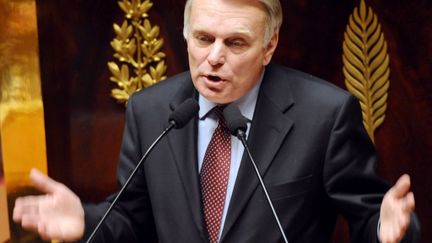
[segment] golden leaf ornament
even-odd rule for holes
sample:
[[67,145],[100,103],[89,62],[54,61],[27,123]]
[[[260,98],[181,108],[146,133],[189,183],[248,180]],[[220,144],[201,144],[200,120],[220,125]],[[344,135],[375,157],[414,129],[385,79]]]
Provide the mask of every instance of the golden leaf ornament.
[[165,55],[161,50],[163,46],[163,39],[159,38],[160,28],[157,26],[152,26],[149,19],[148,12],[153,4],[150,0],[141,1],[141,0],[123,0],[118,2],[119,7],[125,13],[125,19],[121,25],[113,23],[113,29],[116,36],[111,42],[111,46],[115,52],[113,56],[117,61],[108,62],[108,67],[111,73],[110,80],[118,85],[111,92],[111,96],[115,98],[118,102],[126,104],[129,98],[133,93],[150,86],[166,78],[165,74],[167,69],[164,61]]
[[380,24],[376,15],[371,8],[366,6],[364,0],[361,0],[360,6],[355,8],[349,19],[344,35],[343,50],[343,72],[347,88],[351,93],[357,97],[360,102],[363,118],[363,123],[372,141],[374,141],[374,132],[383,122],[385,118],[385,113],[387,106],[387,99],[390,82],[389,78],[390,74],[389,61],[389,56],[387,50],[387,45]]

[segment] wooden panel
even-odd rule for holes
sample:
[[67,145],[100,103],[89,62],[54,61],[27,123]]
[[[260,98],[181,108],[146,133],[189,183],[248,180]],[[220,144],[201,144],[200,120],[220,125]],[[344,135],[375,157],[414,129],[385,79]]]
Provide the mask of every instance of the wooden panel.
[[[122,133],[124,108],[116,103],[108,94],[115,85],[109,82],[109,72],[105,64],[113,58],[109,43],[113,37],[112,22],[121,22],[122,14],[113,0],[75,0],[65,1],[46,0],[38,2],[40,48],[47,140],[49,171],[52,176],[68,185],[86,201],[97,201],[116,189],[115,177],[116,164]],[[391,60],[391,86],[389,92],[387,118],[376,134],[376,143],[381,159],[378,169],[381,175],[392,184],[404,172],[411,174],[419,218],[424,228],[432,224],[432,211],[428,204],[432,201],[431,178],[429,174],[432,169],[432,82],[431,78],[432,62],[432,21],[429,16],[432,10],[432,2],[427,0],[410,1],[396,0],[366,1],[377,14],[389,45],[388,49]],[[341,59],[343,35],[349,16],[359,1],[337,1],[329,0],[317,1],[291,0],[282,2],[284,9],[284,21],[279,45],[274,61],[317,75],[344,88]],[[152,22],[161,25],[161,34],[165,39],[165,50],[169,76],[187,69],[187,56],[181,27],[184,1],[172,0],[155,0],[150,14]],[[432,242],[432,233],[423,229],[423,242]],[[346,235],[338,233],[335,242],[345,242]]]
[[124,107],[117,104],[109,96],[112,86],[109,80],[109,74],[106,64],[112,54],[109,43],[113,36],[112,24],[116,19],[118,8],[115,1],[38,1],[41,65],[45,107],[48,159],[50,175],[66,184],[79,193],[84,200],[92,200],[101,199],[116,188],[115,178],[116,162],[122,135]]

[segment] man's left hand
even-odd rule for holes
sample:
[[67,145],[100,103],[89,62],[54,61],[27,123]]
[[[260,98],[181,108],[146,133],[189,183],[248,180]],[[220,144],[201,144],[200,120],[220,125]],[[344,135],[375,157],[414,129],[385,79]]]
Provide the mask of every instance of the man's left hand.
[[399,178],[395,185],[385,194],[380,211],[380,217],[381,223],[379,236],[382,243],[396,243],[401,241],[406,231],[410,224],[411,214],[413,212],[415,205],[414,194],[408,190],[410,190],[410,176],[405,174]]

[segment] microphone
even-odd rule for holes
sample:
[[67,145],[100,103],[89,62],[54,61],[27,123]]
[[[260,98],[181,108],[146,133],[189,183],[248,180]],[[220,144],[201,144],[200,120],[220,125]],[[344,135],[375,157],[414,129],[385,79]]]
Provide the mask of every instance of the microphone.
[[173,128],[179,129],[186,125],[199,110],[199,106],[195,99],[189,98],[177,107],[175,109],[170,115],[168,120],[169,120],[170,125],[171,124],[175,127]]
[[174,128],[179,129],[186,125],[199,110],[199,106],[197,102],[193,99],[189,98],[177,107],[170,115],[168,120],[169,124],[165,129],[155,140],[150,146],[140,160],[125,183],[121,188],[119,192],[116,196],[103,216],[85,243],[89,243],[93,241],[94,237],[107,217],[110,213],[118,200],[123,193],[130,182],[136,173],[143,163],[145,159],[155,146],[168,132]]
[[278,216],[275,210],[262,178],[255,162],[251,154],[246,142],[246,135],[247,125],[248,119],[242,115],[240,111],[236,106],[231,104],[224,108],[224,116],[227,126],[229,130],[232,135],[237,137],[242,143],[248,155],[253,166],[266,198],[271,209],[285,243],[289,243],[282,227]]

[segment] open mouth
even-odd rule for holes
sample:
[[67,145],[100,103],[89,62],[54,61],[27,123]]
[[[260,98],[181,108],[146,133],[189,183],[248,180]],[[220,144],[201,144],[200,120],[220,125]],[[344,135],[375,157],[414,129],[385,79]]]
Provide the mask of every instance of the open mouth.
[[208,75],[207,78],[211,81],[217,82],[222,81],[222,78],[218,77],[220,76]]

